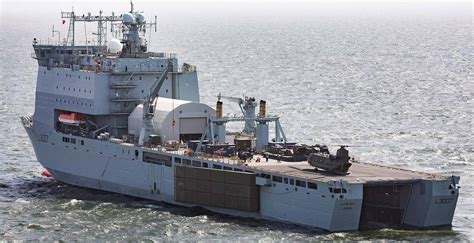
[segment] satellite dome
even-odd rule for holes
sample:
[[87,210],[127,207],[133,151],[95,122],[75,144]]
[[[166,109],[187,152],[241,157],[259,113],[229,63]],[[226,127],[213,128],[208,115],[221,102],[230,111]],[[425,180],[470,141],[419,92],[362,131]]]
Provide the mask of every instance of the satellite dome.
[[136,16],[136,20],[138,24],[139,23],[141,24],[145,22],[145,16],[143,14],[139,13],[138,13],[134,16]]
[[135,23],[135,20],[134,16],[130,13],[124,13],[122,16],[122,21],[124,24],[128,24]]
[[119,53],[122,49],[122,45],[120,41],[121,40],[115,39],[113,39],[108,42],[108,49],[110,53],[115,53],[113,54]]

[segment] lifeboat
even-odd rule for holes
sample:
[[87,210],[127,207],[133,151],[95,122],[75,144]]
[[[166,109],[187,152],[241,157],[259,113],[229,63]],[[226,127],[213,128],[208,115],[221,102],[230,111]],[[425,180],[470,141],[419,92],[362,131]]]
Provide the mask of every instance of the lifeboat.
[[59,122],[69,125],[80,126],[78,125],[85,124],[85,119],[83,114],[77,113],[71,113],[69,114],[60,114],[59,119],[58,117]]

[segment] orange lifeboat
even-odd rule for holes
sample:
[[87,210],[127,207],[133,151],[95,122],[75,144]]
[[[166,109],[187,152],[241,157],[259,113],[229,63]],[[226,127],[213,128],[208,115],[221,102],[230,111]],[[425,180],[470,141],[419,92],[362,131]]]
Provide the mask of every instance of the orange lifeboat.
[[58,117],[59,122],[69,125],[80,126],[78,125],[85,124],[85,119],[83,114],[77,113],[71,113],[69,114],[60,114],[59,119]]

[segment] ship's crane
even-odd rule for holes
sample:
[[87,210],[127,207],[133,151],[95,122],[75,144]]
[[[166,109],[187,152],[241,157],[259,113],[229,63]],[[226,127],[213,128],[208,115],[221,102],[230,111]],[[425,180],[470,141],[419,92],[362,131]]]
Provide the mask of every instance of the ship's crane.
[[159,95],[159,92],[165,81],[166,77],[170,70],[173,70],[173,65],[170,59],[168,64],[161,74],[152,85],[149,93],[143,101],[143,126],[140,132],[139,139],[139,144],[142,145],[146,142],[148,142],[149,136],[153,128],[152,120],[154,116],[155,109],[157,100]]
[[222,99],[226,99],[233,102],[237,103],[242,112],[245,119],[245,127],[243,132],[247,134],[255,134],[256,130],[255,120],[256,116],[255,111],[257,104],[255,101],[255,98],[251,97],[246,97],[242,98],[227,96],[223,96],[219,93],[217,97],[219,101]]

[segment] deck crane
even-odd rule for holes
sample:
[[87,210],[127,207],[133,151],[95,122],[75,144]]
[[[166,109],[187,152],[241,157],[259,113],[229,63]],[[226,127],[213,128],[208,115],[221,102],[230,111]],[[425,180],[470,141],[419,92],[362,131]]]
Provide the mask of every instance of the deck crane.
[[168,64],[161,74],[152,85],[148,94],[142,102],[143,108],[143,125],[139,137],[139,145],[144,145],[144,143],[149,141],[149,137],[153,128],[152,120],[154,116],[155,109],[160,90],[163,85],[165,80],[168,73],[173,70],[173,65],[170,59]]
[[255,121],[256,115],[255,111],[257,104],[254,97],[246,97],[242,98],[227,96],[222,96],[219,92],[218,99],[218,100],[222,99],[226,99],[230,101],[232,101],[238,104],[243,114],[245,121],[245,126],[243,132],[247,134],[255,134],[256,130],[256,126]]

